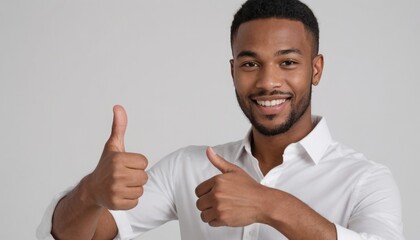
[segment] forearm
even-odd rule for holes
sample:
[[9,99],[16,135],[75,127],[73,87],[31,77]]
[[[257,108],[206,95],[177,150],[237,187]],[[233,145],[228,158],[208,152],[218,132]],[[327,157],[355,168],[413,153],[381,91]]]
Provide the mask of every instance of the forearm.
[[[52,222],[52,235],[57,239],[93,239],[95,235],[103,235],[99,232],[95,234],[99,221],[106,221],[106,215],[108,210],[95,204],[87,197],[86,178],[84,178],[77,187],[76,187],[63,198],[60,200],[55,209]],[[116,236],[116,228],[110,228],[110,232],[114,232]]]
[[260,222],[267,224],[278,230],[289,239],[294,240],[292,239],[331,240],[337,240],[335,225],[323,217],[303,202],[290,194],[275,189],[267,188],[265,196],[262,203],[263,209],[263,213],[261,216]]

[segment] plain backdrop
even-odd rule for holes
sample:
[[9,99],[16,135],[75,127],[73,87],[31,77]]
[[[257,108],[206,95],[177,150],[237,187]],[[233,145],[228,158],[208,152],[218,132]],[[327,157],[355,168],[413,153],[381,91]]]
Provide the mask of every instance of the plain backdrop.
[[[237,105],[228,62],[230,58],[229,31],[231,19],[243,0],[214,1],[194,0],[115,1],[57,0],[0,0],[0,185],[0,234],[2,239],[34,239],[36,228],[46,207],[55,194],[76,183],[96,166],[104,144],[110,133],[113,104],[123,104],[128,112],[129,124],[126,136],[126,150],[146,154],[152,165],[166,154],[186,145],[213,145],[243,138],[250,126]],[[376,0],[336,1],[308,1],[318,18],[321,31],[321,52],[325,57],[325,68],[321,84],[313,89],[313,112],[326,117],[334,138],[364,153],[368,158],[388,166],[392,171],[401,192],[406,239],[418,239],[419,195],[419,143],[418,139],[420,118],[417,95],[420,85],[419,73],[420,67],[420,1],[413,0],[391,1]],[[146,234],[138,239],[180,239],[177,222],[172,222]]]

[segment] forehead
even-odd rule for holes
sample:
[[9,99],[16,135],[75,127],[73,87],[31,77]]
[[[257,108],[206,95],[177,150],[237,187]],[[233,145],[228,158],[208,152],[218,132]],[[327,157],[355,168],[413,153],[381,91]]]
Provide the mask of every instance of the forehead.
[[304,55],[312,53],[313,45],[312,37],[301,22],[285,19],[270,18],[266,19],[259,19],[246,22],[240,25],[236,34],[233,40],[232,49],[235,58],[240,51],[252,51],[256,52],[263,51],[271,51],[276,52],[280,50],[293,48],[295,49],[299,49]]

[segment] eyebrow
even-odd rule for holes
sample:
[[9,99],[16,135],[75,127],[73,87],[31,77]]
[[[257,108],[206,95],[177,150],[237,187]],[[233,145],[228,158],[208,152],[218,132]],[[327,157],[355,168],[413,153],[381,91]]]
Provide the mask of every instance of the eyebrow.
[[[290,54],[296,54],[303,55],[301,51],[299,49],[295,48],[289,48],[291,49],[286,49],[280,50],[275,53],[275,56],[280,56]],[[250,57],[255,58],[259,55],[257,53],[252,51],[246,50],[245,51],[241,51],[237,56],[236,58],[246,57]]]
[[246,51],[241,51],[237,56],[236,58],[246,57],[250,57],[255,58],[257,57],[257,53],[256,53],[252,51],[244,50]]
[[291,54],[295,53],[296,54],[302,55],[302,53],[299,49],[295,48],[289,48],[291,49],[286,49],[277,51],[275,55],[278,56],[284,55]]

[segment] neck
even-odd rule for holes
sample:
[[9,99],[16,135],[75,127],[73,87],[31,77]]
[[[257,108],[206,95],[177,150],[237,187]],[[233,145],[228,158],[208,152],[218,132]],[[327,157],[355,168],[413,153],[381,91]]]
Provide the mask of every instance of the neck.
[[297,142],[303,138],[311,132],[314,127],[312,121],[310,107],[301,117],[287,132],[273,136],[266,136],[257,131],[254,127],[252,130],[252,140],[251,144],[253,156],[258,159],[260,168],[264,176],[273,168],[283,163],[283,157],[284,151],[289,144]]

